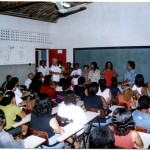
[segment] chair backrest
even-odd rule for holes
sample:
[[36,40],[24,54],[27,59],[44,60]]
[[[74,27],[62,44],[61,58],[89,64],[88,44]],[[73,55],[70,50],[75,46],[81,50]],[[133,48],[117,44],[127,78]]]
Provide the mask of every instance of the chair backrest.
[[123,102],[119,102],[119,106],[122,106],[128,109],[128,108],[127,104]]
[[28,134],[31,135],[35,135],[45,139],[47,140],[42,144],[46,145],[49,145],[48,136],[48,135],[45,131],[41,131],[35,130],[30,127],[28,129]]
[[136,126],[136,131],[147,133],[147,129],[141,126]]
[[87,111],[97,112],[97,114],[100,110],[100,114],[99,118],[101,119],[105,119],[105,113],[103,109],[93,108],[86,108]]

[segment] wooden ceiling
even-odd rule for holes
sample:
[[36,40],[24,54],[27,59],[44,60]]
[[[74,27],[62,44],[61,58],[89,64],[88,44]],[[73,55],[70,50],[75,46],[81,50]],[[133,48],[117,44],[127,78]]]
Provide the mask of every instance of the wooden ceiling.
[[[59,13],[57,8],[55,4],[56,3],[48,2],[25,2],[21,1],[15,2],[7,2],[1,1],[0,4],[0,14],[14,16],[37,20],[49,22],[56,23],[59,18],[64,17],[71,14],[63,14]],[[69,2],[71,5],[71,7],[79,5],[83,3],[84,2]]]

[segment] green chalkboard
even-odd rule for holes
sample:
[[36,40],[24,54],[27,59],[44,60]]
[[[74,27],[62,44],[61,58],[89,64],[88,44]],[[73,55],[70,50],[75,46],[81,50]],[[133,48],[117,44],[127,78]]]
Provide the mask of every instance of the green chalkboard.
[[88,65],[90,66],[91,62],[96,61],[100,70],[104,69],[105,65],[105,64],[107,61],[111,61],[113,63],[114,69],[118,72],[119,76],[118,77],[118,81],[121,82],[123,78],[123,76],[127,70],[127,62],[130,60],[134,61],[136,65],[135,69],[138,75],[139,73],[144,75],[145,81],[146,82],[150,81],[150,46],[136,46],[132,47],[109,47],[91,48],[74,48],[73,53],[74,51],[74,63],[79,63],[81,69],[83,69],[83,66],[87,64]]

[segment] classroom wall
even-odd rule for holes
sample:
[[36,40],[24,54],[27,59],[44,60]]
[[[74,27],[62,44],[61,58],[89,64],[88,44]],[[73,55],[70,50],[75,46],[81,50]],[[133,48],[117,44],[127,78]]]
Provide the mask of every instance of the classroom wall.
[[150,21],[150,16],[149,18],[150,10],[150,3],[114,3],[116,2],[111,3],[95,2],[87,5],[87,9],[83,11],[69,16],[65,18],[59,19],[58,23],[54,26],[56,31],[53,35],[53,47],[66,47],[67,51],[67,61],[73,62],[73,48],[100,47],[124,46],[150,46],[150,27],[149,29]]
[[[27,77],[28,73],[33,72],[34,74],[35,70],[35,48],[43,48],[47,49],[52,47],[51,43],[29,42],[18,41],[14,41],[8,40],[9,41],[4,40],[0,40],[0,74],[1,72],[0,79],[0,86],[4,80],[7,74],[11,74],[15,76],[19,77],[21,85],[22,84],[23,84]],[[36,33],[51,34],[53,28],[50,23],[35,20],[27,19],[16,17],[8,16],[4,15],[0,15],[0,29],[7,29],[15,31],[15,30],[20,31],[18,32],[25,31],[31,33]],[[29,64],[30,63],[33,65],[29,66]]]

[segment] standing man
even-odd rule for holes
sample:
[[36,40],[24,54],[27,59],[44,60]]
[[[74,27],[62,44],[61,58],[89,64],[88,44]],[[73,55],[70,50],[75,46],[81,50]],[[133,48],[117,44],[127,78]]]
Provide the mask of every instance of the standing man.
[[50,74],[54,75],[53,76],[53,81],[56,86],[57,86],[60,80],[61,69],[60,68],[58,65],[57,60],[56,58],[53,58],[52,64],[49,70]]
[[41,60],[40,62],[40,66],[38,68],[38,72],[42,72],[43,76],[44,77],[49,74],[48,69],[44,60]]
[[79,68],[79,63],[75,63],[74,70],[72,71],[70,77],[71,75],[72,79],[74,85],[78,85],[78,79],[81,75],[82,74],[82,70],[80,69]]

